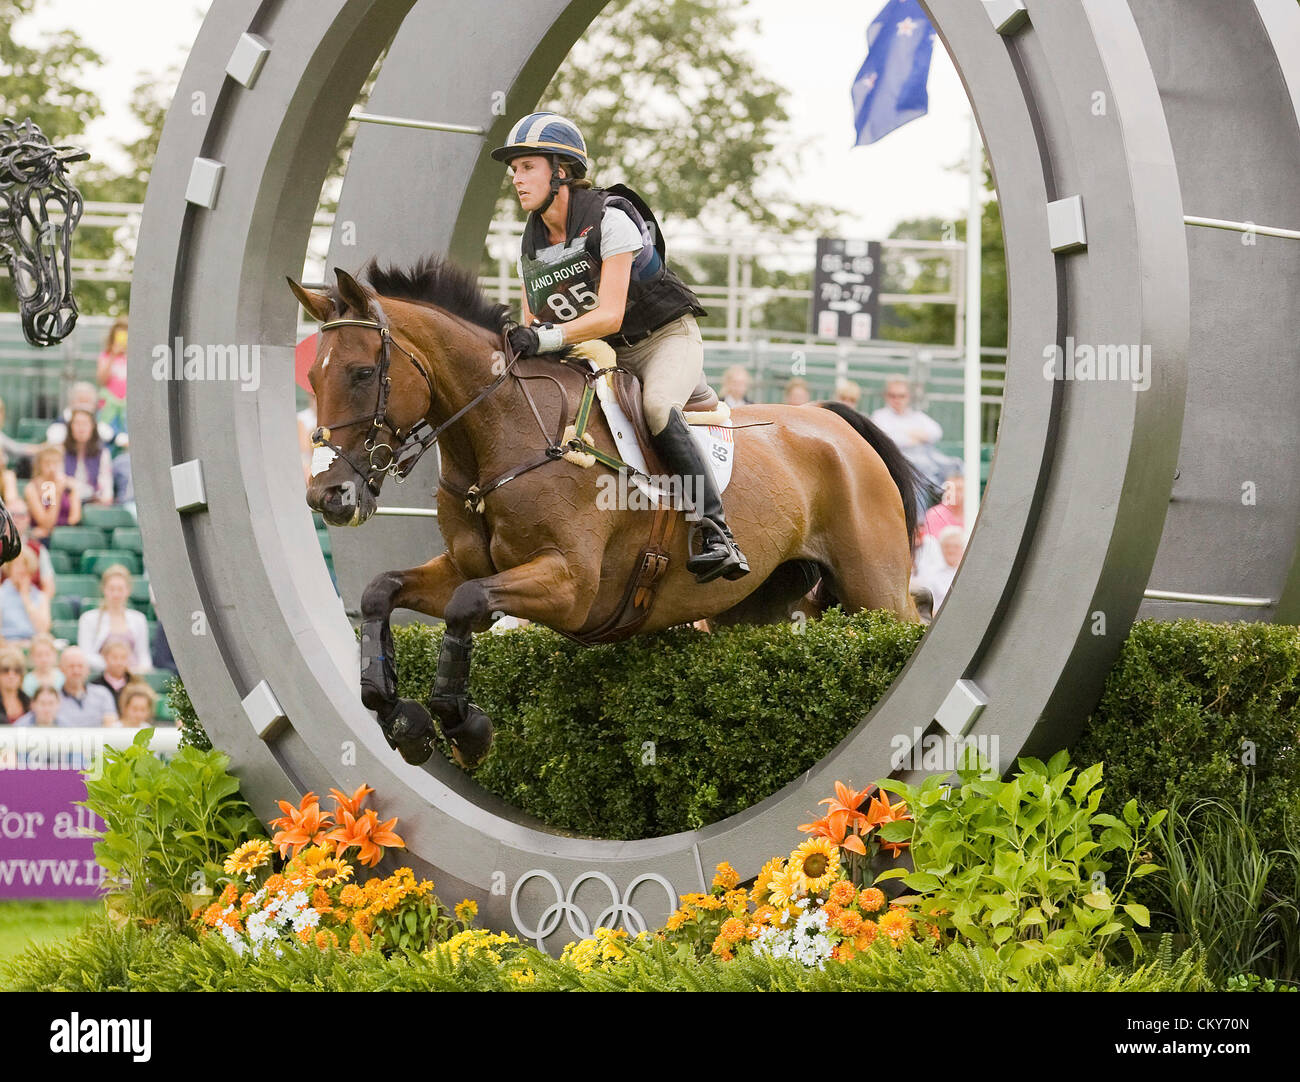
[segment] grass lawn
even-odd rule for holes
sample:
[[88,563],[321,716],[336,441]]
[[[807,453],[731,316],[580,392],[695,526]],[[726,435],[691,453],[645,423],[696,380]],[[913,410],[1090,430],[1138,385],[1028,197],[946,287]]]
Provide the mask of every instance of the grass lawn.
[[0,901],[0,963],[8,961],[33,943],[54,941],[68,937],[78,931],[87,915],[103,906],[99,901],[11,901]]

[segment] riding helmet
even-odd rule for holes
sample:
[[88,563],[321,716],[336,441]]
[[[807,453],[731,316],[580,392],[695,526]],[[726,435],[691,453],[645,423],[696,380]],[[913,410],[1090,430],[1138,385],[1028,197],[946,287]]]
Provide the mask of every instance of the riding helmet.
[[572,163],[574,176],[582,178],[590,168],[585,142],[577,126],[567,119],[549,111],[538,111],[524,117],[512,127],[506,144],[490,153],[493,159],[507,164],[515,158],[530,154],[553,155]]

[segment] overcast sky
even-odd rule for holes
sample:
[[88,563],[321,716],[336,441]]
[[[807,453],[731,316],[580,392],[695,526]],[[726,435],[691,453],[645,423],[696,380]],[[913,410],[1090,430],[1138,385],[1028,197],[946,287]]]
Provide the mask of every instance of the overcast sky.
[[[855,148],[850,86],[866,52],[866,30],[885,0],[751,0],[745,10],[757,29],[741,39],[764,70],[790,90],[788,104],[797,137],[813,140],[792,159],[797,163],[796,193],[849,211],[845,232],[869,238],[886,236],[899,219],[932,216],[965,216],[967,185],[964,169],[969,140],[969,107],[963,88],[940,42],[936,42],[930,80],[930,114],[902,127],[872,146]],[[139,135],[128,111],[129,95],[145,73],[160,77],[173,65],[182,65],[209,4],[203,0],[40,0],[32,17],[19,27],[26,38],[42,31],[75,27],[85,42],[105,58],[106,66],[85,79],[100,96],[107,115],[92,127],[88,141],[95,156],[112,158],[112,142]]]

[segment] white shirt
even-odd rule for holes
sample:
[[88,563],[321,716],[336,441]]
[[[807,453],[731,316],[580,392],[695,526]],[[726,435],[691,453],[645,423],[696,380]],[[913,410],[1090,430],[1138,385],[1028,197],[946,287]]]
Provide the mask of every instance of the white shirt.
[[[86,654],[89,665],[95,672],[104,669],[104,661],[99,651],[110,632],[110,623],[103,609],[93,608],[81,614],[78,623],[78,645]],[[134,648],[128,667],[133,674],[149,672],[152,668],[147,620],[142,612],[132,609],[125,609],[125,616],[128,632],[132,640]]]
[[[644,243],[639,230],[628,215],[622,211],[612,207],[606,207],[602,216],[601,233],[601,257],[602,261],[623,253],[640,251]],[[537,255],[539,259],[545,259],[558,253],[564,247],[562,243],[539,249]],[[516,261],[517,275],[522,278],[522,257]]]
[[[940,425],[922,411],[910,409],[900,414],[890,407],[886,406],[873,411],[869,418],[879,427],[901,448],[936,443],[942,438],[943,431]],[[912,435],[911,429],[923,429],[924,439],[918,440]]]

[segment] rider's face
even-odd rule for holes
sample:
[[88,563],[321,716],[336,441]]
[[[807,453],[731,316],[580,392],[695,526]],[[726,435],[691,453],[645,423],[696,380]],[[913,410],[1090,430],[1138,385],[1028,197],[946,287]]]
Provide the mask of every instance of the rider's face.
[[530,155],[514,159],[510,164],[513,185],[520,201],[521,209],[527,212],[531,212],[539,207],[548,196],[551,177],[550,161],[541,155]]

